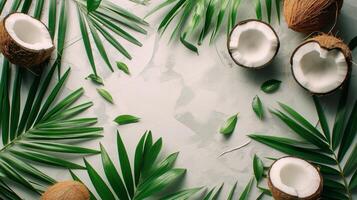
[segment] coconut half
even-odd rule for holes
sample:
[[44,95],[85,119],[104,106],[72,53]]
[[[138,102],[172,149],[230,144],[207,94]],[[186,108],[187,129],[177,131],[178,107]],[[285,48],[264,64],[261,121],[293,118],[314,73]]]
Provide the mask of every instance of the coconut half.
[[272,27],[268,24],[264,22],[257,20],[247,20],[239,23],[234,27],[229,36],[227,44],[229,53],[234,62],[239,65],[248,68],[260,68],[266,65],[272,61],[276,55],[278,51],[280,46],[280,42],[278,36]]
[[49,32],[46,26],[40,21],[28,15],[21,13],[12,13],[4,18],[0,24],[0,50],[3,54],[11,63],[24,67],[32,67],[40,64],[47,60],[51,55],[51,54],[54,49],[54,45]]
[[352,69],[352,53],[346,44],[341,40],[333,36],[323,34],[308,40],[298,47],[294,52],[291,58],[292,72],[297,82],[304,88],[312,93],[321,95],[330,93],[343,86],[349,77]]
[[281,200],[289,200],[293,199],[312,200],[319,199],[323,188],[323,180],[321,175],[318,169],[308,162],[299,158],[291,157],[284,157],[274,162],[271,167],[269,171],[268,178],[268,185],[272,192],[274,199]]

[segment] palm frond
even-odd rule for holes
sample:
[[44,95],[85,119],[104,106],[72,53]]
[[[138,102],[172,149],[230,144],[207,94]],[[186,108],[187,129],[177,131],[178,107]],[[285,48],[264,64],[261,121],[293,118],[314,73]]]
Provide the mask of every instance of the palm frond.
[[[75,142],[101,137],[102,128],[92,126],[97,122],[97,118],[88,118],[76,117],[90,107],[93,103],[89,102],[75,105],[84,92],[82,87],[61,99],[57,99],[70,73],[70,68],[61,76],[59,72],[59,79],[52,88],[51,81],[56,70],[60,66],[62,50],[59,50],[59,55],[54,63],[48,70],[44,69],[37,76],[21,67],[10,64],[6,59],[2,57],[2,63],[0,82],[0,111],[1,113],[0,122],[2,146],[0,152],[0,197],[7,199],[22,199],[8,187],[8,183],[15,182],[30,191],[40,194],[47,185],[55,183],[56,180],[45,174],[37,168],[37,164],[74,169],[83,169],[83,166],[67,160],[61,159],[58,155],[96,154],[100,151],[76,146]],[[61,7],[61,18],[59,28],[57,45],[63,49],[65,37],[65,30],[66,22],[65,15],[66,7],[64,0]],[[28,11],[32,1],[24,1],[21,8],[20,1],[13,1],[12,11],[19,9],[24,12]],[[39,19],[41,12],[44,2],[43,0],[38,0],[35,6],[34,16]],[[28,91],[23,88],[23,84],[27,84],[28,79],[34,79]],[[50,64],[45,63],[39,68],[45,68]],[[11,73],[16,73],[12,79]],[[21,99],[28,99],[23,103]]]
[[[253,139],[284,153],[304,159],[308,160],[319,167],[324,179],[324,188],[322,197],[336,199],[352,199],[352,190],[356,188],[357,156],[357,147],[353,142],[357,133],[357,101],[355,101],[352,109],[347,105],[348,91],[348,86],[342,92],[338,106],[331,138],[330,133],[330,129],[322,106],[318,97],[314,96],[313,100],[315,104],[322,131],[315,128],[312,124],[296,111],[292,108],[284,104],[279,103],[284,111],[272,111],[274,115],[281,119],[300,139],[297,144],[300,144],[300,141],[315,146],[314,151],[308,147],[287,142],[286,141],[292,140],[288,138],[254,134],[248,135]],[[349,116],[346,110],[352,110]],[[347,159],[346,155],[350,150],[350,154]]]
[[[161,138],[154,143],[151,132],[146,132],[141,138],[137,145],[135,153],[133,167],[130,162],[125,146],[118,131],[117,136],[117,145],[120,171],[118,170],[104,147],[101,144],[101,153],[102,163],[106,178],[109,184],[105,181],[87,160],[85,160],[86,169],[91,182],[100,198],[103,199],[121,199],[126,200],[133,199],[137,200],[142,199],[156,195],[178,180],[185,174],[186,170],[179,168],[175,168],[174,164],[179,153],[174,153],[160,161],[156,161],[160,153],[162,144]],[[193,188],[190,189],[179,191],[162,198],[163,199],[176,199],[176,197],[182,199],[187,199],[202,189],[200,188]],[[73,179],[80,181],[80,179],[71,171]],[[95,197],[92,192],[92,199],[95,199]]]
[[76,6],[83,40],[87,55],[94,75],[98,76],[96,66],[91,49],[92,45],[89,39],[90,32],[94,42],[102,58],[108,67],[110,71],[113,71],[112,65],[102,42],[101,36],[107,41],[124,56],[131,61],[132,57],[131,55],[126,49],[115,37],[116,36],[124,39],[137,46],[142,46],[142,44],[130,33],[123,28],[142,34],[146,34],[148,32],[142,27],[149,24],[139,17],[126,10],[120,6],[104,0],[95,10],[88,12],[87,8],[86,1],[82,0],[73,0]]
[[[97,67],[93,57],[92,47],[96,47],[102,58],[107,65],[110,71],[113,71],[111,61],[103,45],[102,38],[110,43],[120,53],[128,59],[131,60],[132,56],[124,46],[116,39],[119,37],[137,46],[143,46],[133,35],[133,31],[140,34],[145,34],[148,32],[143,28],[149,24],[139,17],[116,4],[106,0],[98,1],[98,5],[89,10],[87,8],[87,0],[63,0],[58,7],[56,0],[23,0],[25,1],[19,0],[12,1],[0,0],[0,13],[2,13],[3,9],[7,3],[12,2],[10,9],[10,13],[17,11],[27,13],[33,5],[33,13],[30,14],[40,20],[44,10],[45,4],[48,4],[48,19],[47,24],[50,34],[54,39],[55,35],[55,31],[57,26],[59,31],[57,37],[57,56],[56,60],[59,72],[61,68],[61,60],[65,46],[64,45],[65,40],[64,40],[67,30],[67,13],[69,9],[69,1],[72,1],[77,8],[79,23],[85,49],[93,74],[99,77],[97,71]],[[94,45],[92,45],[88,35],[93,36]]]
[[[179,19],[174,29],[171,34],[171,38],[179,38],[182,44],[189,49],[197,53],[198,50],[195,44],[201,45],[207,35],[211,32],[210,42],[213,42],[216,38],[222,27],[224,19],[227,19],[227,35],[233,28],[237,22],[238,10],[241,0],[196,0],[165,0],[150,11],[145,17],[149,16],[163,8],[173,5],[167,13],[159,25],[158,31],[163,34],[175,18]],[[280,22],[280,0],[273,2],[270,0],[266,0],[265,5],[267,12],[267,20],[271,22],[272,11],[276,10],[278,18]],[[255,0],[255,10],[258,19],[264,19],[262,9],[263,7],[262,0]],[[274,9],[273,3],[277,4]],[[191,38],[194,42],[190,42]]]

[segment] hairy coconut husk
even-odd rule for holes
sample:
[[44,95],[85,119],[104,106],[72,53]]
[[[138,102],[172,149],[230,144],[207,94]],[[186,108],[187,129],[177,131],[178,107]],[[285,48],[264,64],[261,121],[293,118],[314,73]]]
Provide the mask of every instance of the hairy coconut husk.
[[[296,196],[292,196],[288,194],[283,192],[277,188],[274,187],[271,180],[269,176],[270,172],[270,168],[268,174],[268,186],[272,193],[273,198],[276,200],[317,200],[321,199],[320,197],[323,190],[323,178],[320,172],[319,168],[316,167],[310,163],[310,164],[316,168],[319,174],[320,178],[320,184],[318,190],[312,195],[308,197],[304,198],[300,198]],[[282,158],[290,157],[295,158],[292,156],[287,156],[285,157]],[[277,160],[271,165],[272,167]]]
[[7,15],[0,23],[0,50],[3,55],[12,63],[19,66],[27,68],[33,68],[34,66],[38,66],[48,60],[52,53],[54,49],[54,45],[53,44],[52,48],[47,49],[35,50],[24,47],[17,43],[10,35],[6,29],[5,24],[6,20],[12,15],[16,13],[14,13]]
[[285,19],[288,25],[288,27],[298,32],[306,33],[310,33],[316,31],[321,31],[321,29],[325,27],[329,24],[333,24],[337,19],[337,17],[343,4],[343,0],[284,0],[284,13]]
[[[309,39],[304,42],[295,49],[291,57],[290,61],[292,68],[293,66],[293,58],[298,49],[304,45],[310,42],[314,42],[318,43],[321,47],[326,49],[328,50],[339,49],[344,55],[346,59],[346,61],[348,65],[348,72],[345,79],[338,88],[327,93],[313,93],[316,95],[321,95],[321,96],[330,94],[344,87],[349,80],[352,72],[352,52],[348,46],[343,40],[332,35],[326,34],[324,33],[320,33],[320,34]],[[306,88],[298,82],[293,72],[293,75],[298,84],[307,90],[309,90]]]
[[339,49],[345,56],[350,66],[352,63],[352,53],[348,45],[341,39],[331,35],[322,33],[306,41],[314,41],[319,43],[321,47],[322,47],[329,50],[335,49]]
[[82,183],[75,181],[63,181],[65,182],[60,182],[48,188],[45,193],[41,196],[41,200],[89,200],[90,198],[90,194],[87,188]]

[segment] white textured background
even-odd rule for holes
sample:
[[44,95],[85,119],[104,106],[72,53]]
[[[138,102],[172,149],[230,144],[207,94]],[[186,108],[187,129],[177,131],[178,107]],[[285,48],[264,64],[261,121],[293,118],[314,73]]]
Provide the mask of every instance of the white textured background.
[[[225,33],[222,34],[214,45],[209,46],[207,40],[200,48],[200,55],[198,56],[187,49],[177,41],[167,43],[171,28],[161,39],[156,30],[165,11],[158,12],[148,19],[150,25],[147,36],[135,34],[145,46],[140,48],[123,41],[134,58],[131,62],[127,60],[106,42],[105,45],[112,61],[123,61],[128,64],[132,74],[130,77],[118,71],[110,73],[103,62],[98,52],[94,49],[98,70],[104,79],[106,88],[114,97],[115,105],[108,104],[96,92],[97,86],[84,79],[91,71],[81,38],[74,6],[71,3],[71,10],[63,68],[72,67],[72,70],[64,94],[83,86],[85,90],[85,99],[94,101],[94,106],[85,116],[98,116],[100,126],[105,127],[104,138],[86,143],[85,147],[99,148],[100,141],[111,154],[112,159],[116,161],[116,130],[120,131],[130,155],[134,154],[135,145],[145,130],[152,130],[155,138],[163,137],[164,142],[163,151],[164,155],[177,151],[181,152],[176,166],[187,168],[188,172],[182,183],[176,187],[215,186],[225,182],[225,188],[222,196],[223,200],[234,182],[238,180],[237,196],[253,175],[252,166],[252,156],[257,153],[260,157],[280,155],[273,150],[255,142],[240,150],[219,158],[217,156],[224,151],[240,145],[248,141],[247,134],[255,132],[288,136],[294,136],[284,125],[270,114],[267,109],[277,107],[277,101],[285,102],[295,108],[313,122],[318,122],[311,96],[296,84],[290,72],[289,58],[293,50],[306,36],[287,29],[285,22],[273,24],[281,40],[281,46],[278,56],[271,65],[260,71],[250,71],[234,65],[227,54]],[[338,24],[338,35],[348,42],[357,34],[357,0],[346,0]],[[219,126],[230,116],[238,112],[240,116],[235,132],[228,140],[218,133]],[[162,0],[153,0],[147,7],[135,4],[125,0],[115,0],[120,4],[142,17]],[[260,86],[263,82],[273,78],[282,80],[281,90],[269,96],[260,91]],[[113,121],[118,114],[130,114],[142,117],[141,123],[117,127]],[[258,120],[251,108],[251,101],[255,95],[259,95],[265,107],[266,117],[264,121]],[[244,1],[239,9],[239,20],[254,18],[255,14],[250,1]],[[337,94],[323,97],[326,110],[330,116],[334,115]],[[59,180],[70,179],[68,171],[43,167],[44,170]],[[87,159],[98,169],[102,169],[100,156],[92,156]],[[357,87],[356,70],[353,71],[351,93],[355,100]],[[77,174],[84,180],[88,180],[86,173],[78,170]],[[250,199],[255,199],[258,195],[255,187]],[[27,195],[26,199],[35,199]],[[77,163],[84,163],[80,158]]]

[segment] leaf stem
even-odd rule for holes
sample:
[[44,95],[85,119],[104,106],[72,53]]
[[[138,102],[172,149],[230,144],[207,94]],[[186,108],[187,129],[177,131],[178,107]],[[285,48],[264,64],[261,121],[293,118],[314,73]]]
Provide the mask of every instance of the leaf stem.
[[349,200],[352,200],[352,197],[351,192],[348,185],[346,177],[341,166],[340,162],[339,162],[337,157],[334,151],[331,148],[332,153],[333,151],[333,156],[336,162],[338,169],[340,173],[340,175],[343,181],[348,197]]

